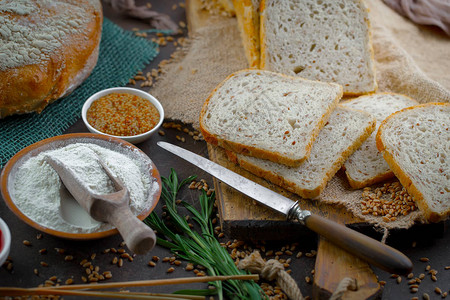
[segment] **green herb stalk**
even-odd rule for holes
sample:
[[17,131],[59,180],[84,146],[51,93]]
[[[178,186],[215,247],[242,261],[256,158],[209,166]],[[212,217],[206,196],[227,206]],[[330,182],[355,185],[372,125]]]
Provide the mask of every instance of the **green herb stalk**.
[[[213,192],[209,197],[203,189],[199,197],[200,207],[200,211],[196,210],[191,204],[183,201],[181,203],[192,215],[192,219],[200,226],[201,232],[193,231],[189,226],[185,218],[178,214],[177,209],[176,200],[178,192],[182,186],[190,182],[197,177],[191,176],[179,182],[176,172],[172,169],[169,178],[162,177],[163,184],[161,197],[165,202],[167,209],[167,214],[170,216],[171,224],[182,233],[174,233],[162,220],[154,211],[143,221],[148,225],[158,232],[158,235],[162,235],[166,238],[157,237],[157,243],[161,246],[168,248],[182,258],[195,264],[204,266],[209,276],[222,275],[232,275],[247,274],[246,272],[237,268],[233,260],[225,248],[223,248],[215,237],[211,217],[215,196]],[[252,281],[232,280],[226,281],[218,281],[210,283],[216,288],[219,299],[224,299],[224,294],[230,299],[256,299],[267,298],[259,285]]]

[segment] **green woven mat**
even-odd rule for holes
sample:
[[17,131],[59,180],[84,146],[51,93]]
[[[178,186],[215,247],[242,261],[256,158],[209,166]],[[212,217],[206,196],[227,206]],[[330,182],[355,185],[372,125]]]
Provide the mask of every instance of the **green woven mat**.
[[81,116],[81,109],[85,100],[91,95],[100,90],[107,88],[126,85],[129,79],[146,66],[158,53],[156,44],[143,38],[135,36],[133,33],[125,31],[104,17],[98,62],[92,73],[87,80],[67,97],[54,102],[46,108],[39,114],[35,113],[8,117],[0,121],[0,168],[2,168],[13,155],[25,147],[43,139],[59,135],[78,120]]

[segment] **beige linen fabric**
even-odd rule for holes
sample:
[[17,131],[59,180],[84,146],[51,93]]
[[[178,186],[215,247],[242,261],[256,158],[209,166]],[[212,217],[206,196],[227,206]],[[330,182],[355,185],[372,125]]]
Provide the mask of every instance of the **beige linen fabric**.
[[[380,0],[367,0],[370,11],[374,52],[375,56],[379,92],[387,91],[405,94],[422,103],[429,102],[450,102],[450,38],[437,27],[417,25],[393,11]],[[199,125],[198,120],[202,105],[214,88],[231,73],[247,67],[247,65],[236,18],[212,16],[208,25],[201,28],[194,32],[187,47],[176,53],[174,60],[163,68],[163,75],[150,92],[161,101],[165,109],[167,118],[173,119],[192,124],[197,129]],[[407,228],[413,225],[414,221],[420,220],[420,212],[415,212],[405,217],[400,217],[394,222],[384,223],[381,218],[362,215],[359,205],[361,190],[351,191],[343,175],[338,174],[331,180],[321,196],[322,201],[343,204],[357,216],[371,223],[387,228]]]

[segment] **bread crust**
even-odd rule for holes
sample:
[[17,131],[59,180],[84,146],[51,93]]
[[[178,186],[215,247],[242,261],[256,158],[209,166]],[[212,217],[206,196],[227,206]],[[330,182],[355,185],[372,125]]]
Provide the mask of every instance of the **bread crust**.
[[258,6],[258,8],[253,7],[252,0],[233,0],[234,6],[243,44],[247,60],[250,68],[259,68],[260,62],[260,51],[259,28],[259,13],[255,12],[260,10]]
[[[103,17],[100,3],[98,3],[99,10],[89,10],[90,20],[84,29],[82,34],[76,33],[69,33],[67,39],[60,48],[51,53],[48,60],[35,64],[30,64],[4,70],[0,72],[0,119],[10,115],[34,112],[40,112],[50,103],[62,97],[66,96],[84,81],[90,74],[97,63],[102,26]],[[55,18],[58,18],[58,8],[56,5],[52,12]],[[85,7],[86,1],[79,1],[80,7]],[[35,18],[31,13],[27,18]]]
[[[337,106],[339,101],[342,96],[342,88],[339,95],[334,100],[334,106],[329,109],[326,113],[322,115],[317,127],[314,129],[311,140],[308,143],[306,147],[306,156],[302,159],[292,159],[281,157],[278,153],[239,143],[222,139],[219,136],[212,133],[205,127],[203,119],[204,119],[207,112],[209,102],[214,94],[223,86],[226,81],[240,73],[244,73],[250,71],[256,71],[251,69],[244,69],[231,74],[224,80],[212,91],[203,105],[200,114],[199,121],[200,125],[199,127],[206,142],[240,154],[247,155],[269,160],[278,163],[293,167],[299,166],[303,162],[309,157],[313,143],[315,139],[333,111],[333,109]],[[299,77],[294,77],[283,74],[278,74],[287,78],[299,79]]]
[[[374,118],[364,130],[362,134],[356,139],[353,142],[347,149],[343,151],[338,159],[334,161],[334,163],[321,180],[321,184],[313,189],[302,188],[298,183],[291,181],[276,173],[262,168],[239,158],[234,152],[225,149],[228,159],[232,162],[239,165],[250,172],[288,190],[289,191],[307,199],[314,199],[320,196],[320,195],[325,188],[328,182],[337,172],[352,153],[361,146],[364,141],[369,137],[376,127],[376,120]],[[353,109],[346,108],[350,110],[355,110]]]
[[376,141],[377,149],[380,151],[393,172],[403,186],[413,198],[419,208],[423,214],[425,219],[430,222],[438,222],[444,220],[450,213],[450,211],[446,211],[438,212],[431,210],[424,195],[414,184],[409,176],[405,172],[388,150],[382,137],[384,129],[389,120],[408,110],[415,109],[419,107],[424,107],[436,105],[446,106],[450,107],[450,103],[441,103],[434,102],[430,103],[422,104],[403,109],[391,115],[382,122],[376,136]]
[[349,183],[352,189],[361,189],[368,186],[391,179],[391,178],[395,177],[394,173],[391,171],[386,172],[382,174],[378,174],[377,176],[371,178],[371,179],[363,181],[357,181],[352,179],[350,175],[346,170],[345,172],[346,176]]

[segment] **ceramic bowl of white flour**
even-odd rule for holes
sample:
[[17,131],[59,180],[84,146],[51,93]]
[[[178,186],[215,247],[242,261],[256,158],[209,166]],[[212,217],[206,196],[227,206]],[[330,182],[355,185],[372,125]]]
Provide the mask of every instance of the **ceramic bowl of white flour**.
[[161,191],[161,181],[159,173],[155,165],[146,154],[132,144],[120,139],[98,134],[86,133],[77,133],[58,136],[38,142],[20,151],[8,161],[1,174],[1,190],[3,198],[10,209],[24,222],[37,229],[55,236],[73,239],[95,239],[119,233],[112,225],[94,220],[78,203],[67,190],[60,180],[56,172],[44,159],[48,156],[61,159],[66,159],[72,171],[78,175],[82,184],[96,194],[106,194],[115,192],[114,186],[102,170],[98,162],[98,157],[102,159],[114,175],[120,179],[129,190],[130,198],[130,209],[141,221],[148,216],[157,204]]

